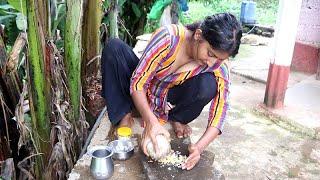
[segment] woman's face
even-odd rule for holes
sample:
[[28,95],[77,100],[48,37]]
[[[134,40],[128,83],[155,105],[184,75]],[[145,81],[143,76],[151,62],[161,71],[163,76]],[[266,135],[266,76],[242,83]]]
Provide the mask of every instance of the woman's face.
[[[223,51],[219,50],[213,49],[209,43],[200,36],[200,39],[196,39],[196,41],[194,49],[194,57],[196,61],[202,65],[207,65],[210,67],[211,67],[217,63],[221,63],[224,60],[229,58],[229,54]],[[197,36],[197,32],[196,31],[195,38],[199,38],[199,36]]]

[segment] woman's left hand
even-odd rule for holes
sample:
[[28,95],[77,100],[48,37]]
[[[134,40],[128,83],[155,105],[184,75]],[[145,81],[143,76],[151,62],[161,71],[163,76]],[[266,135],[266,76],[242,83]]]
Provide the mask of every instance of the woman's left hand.
[[200,159],[200,155],[201,153],[199,148],[194,144],[190,144],[188,148],[189,151],[189,155],[185,162],[182,166],[182,169],[185,169],[190,170],[197,164]]

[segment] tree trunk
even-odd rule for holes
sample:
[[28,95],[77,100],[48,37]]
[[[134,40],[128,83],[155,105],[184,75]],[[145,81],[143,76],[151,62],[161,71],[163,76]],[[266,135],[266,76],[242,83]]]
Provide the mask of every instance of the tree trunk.
[[33,0],[29,0],[27,4],[28,36],[28,66],[27,68],[29,80],[29,98],[31,114],[33,125],[33,136],[35,140],[35,147],[37,148],[37,152],[44,153],[42,156],[36,156],[36,174],[37,178],[42,178],[44,168],[49,156],[50,152],[50,121],[49,117],[50,101],[50,83],[46,80],[50,77],[45,77],[50,73],[46,72],[46,68],[50,65],[46,64],[45,57],[45,38],[41,21],[44,17],[40,17],[40,12],[44,12],[44,7],[40,6],[37,1]]
[[111,8],[109,16],[110,16],[110,28],[109,30],[110,34],[110,38],[119,38],[118,31],[118,0],[111,0]]
[[100,53],[99,54],[100,47],[99,34],[99,29],[101,22],[101,14],[102,16],[101,5],[100,0],[86,0],[86,2],[84,5],[84,16],[82,39],[83,54],[82,57],[83,57],[82,62],[82,80],[84,80],[88,77],[92,75],[96,75],[97,73],[99,58],[97,57]]
[[67,12],[66,16],[65,35],[65,60],[64,58],[66,68],[66,72],[68,81],[68,85],[70,92],[71,105],[73,113],[73,118],[72,120],[75,126],[75,122],[79,120],[80,114],[81,94],[81,43],[82,9],[82,0],[66,0]]
[[82,82],[83,96],[84,96],[86,109],[88,109],[89,113],[86,113],[86,118],[89,123],[93,125],[95,118],[93,113],[94,109],[89,105],[93,103],[89,96],[89,89],[92,84],[92,81],[98,74],[100,54],[100,39],[99,41],[100,36],[99,27],[100,29],[102,11],[101,10],[101,4],[100,0],[86,0],[84,4],[84,19],[82,37],[82,45],[83,49],[82,60],[81,70],[82,70],[81,78]]

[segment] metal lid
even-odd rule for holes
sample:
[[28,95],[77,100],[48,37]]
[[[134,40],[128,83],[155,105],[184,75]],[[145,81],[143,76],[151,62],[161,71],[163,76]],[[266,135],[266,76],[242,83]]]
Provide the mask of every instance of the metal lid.
[[131,128],[127,127],[121,127],[117,129],[117,132],[118,136],[123,137],[130,137],[132,133],[132,132]]

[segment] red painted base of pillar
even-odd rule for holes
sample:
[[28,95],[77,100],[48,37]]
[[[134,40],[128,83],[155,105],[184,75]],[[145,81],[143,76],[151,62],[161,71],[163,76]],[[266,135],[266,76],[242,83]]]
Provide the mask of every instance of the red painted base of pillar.
[[290,71],[290,67],[288,66],[283,66],[274,64],[270,64],[269,69],[267,82],[265,94],[264,101],[267,107],[275,108],[279,108],[283,107],[286,89],[287,89],[287,85]]

